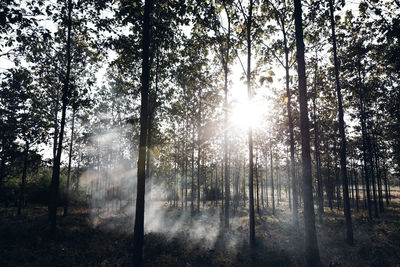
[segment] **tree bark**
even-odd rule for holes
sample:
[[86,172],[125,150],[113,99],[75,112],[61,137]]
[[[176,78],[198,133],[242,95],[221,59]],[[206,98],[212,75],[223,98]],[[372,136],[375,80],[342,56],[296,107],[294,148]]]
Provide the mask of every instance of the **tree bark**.
[[[358,69],[358,86],[360,87],[359,98],[359,105],[360,119],[362,134],[362,148],[364,169],[365,185],[367,198],[366,202],[368,210],[369,220],[372,221],[371,199],[370,190],[370,183],[369,185],[370,179],[369,175],[370,173],[368,168],[367,151],[367,136],[365,118],[365,114],[363,98],[363,90],[361,90],[362,83],[361,85],[360,69],[359,71]],[[365,201],[365,196],[364,199]]]
[[313,100],[312,98],[313,106],[313,111],[314,133],[314,144],[316,164],[317,181],[317,185],[318,191],[317,190],[318,206],[318,210],[319,220],[321,224],[323,221],[322,216],[324,212],[323,194],[322,181],[321,168],[321,164],[319,146],[319,135],[317,119],[316,110],[316,105],[318,77],[317,73],[318,71],[318,63],[317,50],[316,52],[316,61],[315,70]]
[[297,229],[298,223],[298,196],[296,180],[295,173],[295,149],[294,132],[294,128],[292,115],[291,104],[290,82],[289,67],[289,49],[287,41],[287,35],[286,30],[282,22],[282,30],[284,39],[285,59],[285,70],[286,74],[285,76],[286,84],[287,106],[288,122],[289,130],[290,152],[290,168],[292,188],[293,198],[292,197],[293,205],[293,223]]
[[260,212],[259,197],[259,187],[258,170],[258,161],[257,152],[256,155],[256,159],[255,170],[256,186],[256,204],[257,212],[260,216]]
[[144,230],[145,195],[145,188],[146,172],[145,168],[146,158],[146,144],[147,138],[148,116],[148,96],[150,84],[150,73],[149,52],[151,37],[150,15],[152,7],[152,0],[145,0],[143,23],[142,57],[141,94],[140,125],[139,154],[137,166],[138,166],[137,173],[137,189],[136,208],[133,241],[133,266],[142,266],[143,252]]
[[224,228],[229,229],[230,195],[230,173],[228,161],[229,161],[228,154],[228,135],[227,137],[228,131],[228,71],[228,67],[230,47],[231,22],[229,13],[225,6],[227,18],[228,25],[226,43],[226,49],[225,54],[223,54],[224,84],[224,95],[225,93],[224,102],[224,153],[225,175],[225,213]]
[[76,111],[74,107],[73,111],[72,118],[71,137],[69,149],[69,155],[68,168],[67,175],[66,194],[66,198],[64,208],[64,212],[63,216],[67,216],[68,212],[69,201],[70,189],[70,178],[71,174],[72,154],[73,145],[74,131],[75,113]]
[[195,145],[194,128],[194,124],[192,127],[192,147],[191,164],[191,214],[193,217],[194,211],[194,155]]
[[50,232],[54,238],[56,231],[56,218],[58,202],[59,188],[60,168],[61,158],[63,143],[64,130],[66,117],[66,111],[68,102],[69,86],[70,81],[71,61],[71,41],[72,19],[72,8],[73,10],[72,0],[68,0],[67,4],[68,16],[66,52],[66,59],[67,63],[66,70],[66,74],[64,82],[62,97],[62,111],[59,136],[58,140],[56,156],[54,160],[50,192],[49,212],[50,228]]
[[197,212],[201,211],[200,210],[200,186],[201,166],[201,112],[202,106],[200,89],[199,92],[199,103],[198,120],[198,124],[197,128],[198,132],[197,137],[197,181]]
[[29,148],[29,142],[25,141],[24,161],[23,164],[23,170],[21,182],[20,191],[17,214],[19,217],[21,214],[21,212],[24,205],[25,199],[25,191],[26,181],[27,171]]
[[273,172],[274,174],[273,159],[272,146],[270,143],[270,159],[271,177],[271,192],[272,210],[272,214],[275,215],[275,201],[274,184],[274,179]]
[[[252,126],[249,126],[248,132],[249,148],[249,210],[250,208],[249,215],[250,227],[249,231],[250,235],[250,244],[253,248],[255,245],[255,224],[254,205],[253,182],[254,168],[253,159],[253,139]],[[247,33],[246,31],[247,41],[247,82],[248,96],[249,102],[250,104],[252,99],[251,78],[251,31],[253,4],[253,0],[249,0],[249,6],[248,11],[249,11],[246,23]]]
[[344,211],[346,222],[346,241],[350,244],[354,243],[353,235],[351,214],[349,198],[348,185],[347,173],[346,158],[346,142],[345,129],[343,109],[342,102],[342,97],[340,85],[339,73],[339,69],[337,56],[336,39],[335,28],[334,13],[333,0],[329,0],[330,12],[330,18],[332,34],[334,63],[335,74],[336,88],[338,104],[339,128],[341,139],[340,161],[341,169],[342,183],[344,206]]
[[303,186],[304,215],[305,237],[306,266],[321,266],[315,226],[315,218],[312,188],[312,171],[310,151],[310,139],[308,113],[307,100],[306,75],[305,67],[304,52],[305,51],[303,37],[303,32],[301,2],[300,0],[294,0],[294,10],[295,26],[297,57],[298,71],[298,88],[299,92],[300,114],[301,144],[302,142],[302,164]]
[[[6,157],[5,153],[7,153],[3,150],[3,154],[4,153],[1,158],[0,169],[0,201],[1,201],[5,200],[4,193],[4,175],[5,169]],[[3,148],[4,150],[4,141],[2,142],[3,146]]]

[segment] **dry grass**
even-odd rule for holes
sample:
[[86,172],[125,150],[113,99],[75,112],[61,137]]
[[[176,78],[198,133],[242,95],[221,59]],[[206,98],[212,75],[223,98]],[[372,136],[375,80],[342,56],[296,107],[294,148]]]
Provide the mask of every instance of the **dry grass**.
[[[55,241],[48,236],[47,211],[46,207],[35,207],[24,210],[24,216],[16,217],[14,209],[0,209],[0,266],[130,266],[132,229],[131,225],[126,225],[126,220],[133,221],[132,218],[114,216],[98,219],[95,227],[87,209],[81,208],[72,209],[68,217],[58,217],[58,232]],[[248,217],[246,209],[242,206],[233,220],[229,231],[220,231],[212,244],[205,238],[192,239],[185,230],[177,231],[172,235],[163,233],[146,233],[144,253],[146,266],[304,266],[303,245],[303,226],[294,229],[291,220],[291,215],[287,206],[282,203],[276,210],[276,214],[272,215],[269,207],[260,215],[256,214],[256,225],[257,247],[250,249],[248,245]],[[367,219],[365,211],[353,214],[355,245],[351,246],[345,243],[345,225],[342,211],[325,209],[324,221],[322,225],[317,223],[318,240],[321,258],[324,266],[400,266],[400,193],[396,191],[390,207],[385,207],[385,212],[371,223]],[[168,214],[171,218],[179,217],[180,210],[170,209]],[[201,223],[205,224],[209,223],[205,218]]]

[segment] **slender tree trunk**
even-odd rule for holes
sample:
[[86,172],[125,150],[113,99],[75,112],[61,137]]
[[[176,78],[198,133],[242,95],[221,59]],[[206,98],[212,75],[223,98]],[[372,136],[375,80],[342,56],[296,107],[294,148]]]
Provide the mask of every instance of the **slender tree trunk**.
[[54,128],[53,145],[53,159],[55,159],[57,154],[57,147],[58,129],[58,118],[59,100],[59,89],[57,88],[56,96],[54,106]]
[[268,188],[268,156],[266,152],[265,157],[266,160],[265,165],[265,176],[266,198],[266,206],[269,207],[269,203]]
[[305,51],[303,37],[302,13],[300,0],[294,0],[294,7],[295,29],[296,39],[298,74],[299,86],[300,120],[302,151],[302,164],[303,186],[304,216],[305,238],[306,266],[321,266],[315,226],[315,217],[312,190],[312,171],[310,151],[310,139],[308,113],[307,100],[306,75],[305,67],[304,52]]
[[263,210],[264,208],[264,185],[262,177],[262,168],[259,172],[261,173],[258,174],[257,172],[257,180],[259,176],[260,178],[261,188],[260,192],[261,190],[261,206]]
[[334,164],[335,182],[334,187],[336,190],[336,198],[337,210],[340,210],[341,204],[340,186],[339,175],[337,163],[337,146],[336,139],[334,139]]
[[206,200],[206,185],[207,175],[205,163],[205,157],[202,157],[201,171],[203,184],[203,192],[202,199],[203,211],[204,209],[204,208]]
[[215,193],[214,191],[215,195],[215,205],[217,208],[218,200],[218,165],[216,162],[215,169]]
[[222,212],[224,215],[224,206],[225,208],[224,203],[224,164],[222,161],[221,168],[221,193],[222,191],[221,202],[222,203],[221,206]]
[[182,149],[181,166],[181,205],[183,211],[184,203],[184,179],[185,169],[184,152],[184,145],[182,142]]
[[70,184],[71,170],[72,158],[73,140],[74,136],[75,112],[76,112],[75,108],[73,109],[72,118],[71,137],[69,151],[69,155],[68,168],[67,175],[66,194],[66,198],[64,208],[64,214],[62,215],[67,216],[68,214],[69,199],[70,191]]
[[[201,123],[201,99],[200,99],[198,115],[198,126],[197,145],[197,153],[198,151],[197,158],[197,212],[201,211],[200,210],[200,186],[201,166],[201,129],[200,131]],[[200,95],[198,96],[201,97]],[[200,94],[200,90],[199,93]]]
[[246,162],[244,159],[243,164],[243,181],[242,179],[243,187],[242,185],[243,193],[243,206],[246,206],[246,188],[245,184],[246,180]]
[[272,212],[274,216],[275,214],[275,204],[274,183],[274,177],[273,175],[274,171],[273,162],[273,158],[272,147],[270,143],[270,159],[271,177],[271,194],[272,208]]
[[25,197],[25,191],[26,181],[28,162],[29,146],[29,142],[25,141],[24,161],[23,164],[23,170],[21,182],[18,206],[17,215],[20,216],[21,214],[22,208],[24,207]]
[[133,242],[133,266],[142,266],[143,252],[144,230],[145,195],[146,169],[145,171],[146,155],[146,148],[148,120],[148,98],[150,83],[150,74],[149,51],[151,39],[150,27],[150,15],[152,7],[152,0],[145,0],[143,23],[142,57],[141,96],[140,123],[139,155],[138,159],[137,180],[137,192],[136,207],[134,231]]
[[191,213],[192,217],[194,213],[194,175],[194,157],[195,143],[194,128],[194,124],[192,127],[192,147],[191,164]]
[[288,195],[287,193],[288,198],[288,202],[289,210],[292,210],[291,195],[291,189],[290,185],[291,179],[291,169],[290,164],[288,159],[287,161],[287,170],[288,174],[287,172],[288,177],[287,181],[288,187]]
[[[379,165],[379,158],[378,151],[377,138],[375,132],[375,130],[372,131],[373,137],[373,151],[375,162],[376,175],[377,179],[378,192],[379,210],[380,212],[384,212],[383,200],[382,189],[381,173]],[[371,127],[374,127],[372,124]]]
[[187,210],[188,202],[188,165],[189,163],[188,158],[187,154],[188,156],[187,148],[188,144],[186,142],[185,153],[185,174],[184,172],[185,180],[185,210]]
[[[250,208],[249,215],[250,227],[249,231],[250,235],[250,244],[253,248],[255,245],[255,224],[254,205],[253,182],[253,175],[254,170],[253,157],[253,139],[252,126],[249,126],[248,132],[249,146],[249,210]],[[253,4],[253,0],[250,0],[249,3],[248,13],[246,26],[247,30],[246,34],[247,36],[247,84],[248,94],[249,104],[252,100],[251,77],[251,31]]]
[[[368,210],[369,220],[372,221],[371,199],[370,192],[369,175],[370,173],[368,168],[367,151],[367,136],[365,119],[365,115],[363,99],[363,90],[360,89],[359,98],[359,104],[360,118],[362,134],[362,147],[364,170],[364,176],[366,193],[367,197],[366,202]],[[361,88],[361,83],[360,70],[358,70],[358,77],[359,85]],[[365,201],[365,197],[364,195],[364,199]]]
[[369,169],[371,176],[372,189],[374,206],[374,214],[377,219],[379,216],[378,207],[378,203],[376,190],[375,175],[373,167],[374,166],[373,161],[372,152],[370,136],[366,130],[366,139],[368,154],[368,158],[370,166],[370,169]]
[[147,198],[150,203],[151,201],[151,186],[152,188],[151,179],[151,160],[152,154],[151,156],[151,151],[152,143],[151,145],[152,139],[152,118],[153,114],[149,113],[151,114],[148,114],[148,119],[147,124],[148,122],[147,129],[147,141],[146,145],[147,149],[146,154],[146,181],[149,188],[148,189],[148,196]]
[[340,85],[339,73],[339,69],[337,56],[336,39],[335,28],[334,13],[333,0],[329,0],[330,12],[330,16],[332,35],[334,60],[335,74],[336,87],[338,104],[339,130],[341,138],[341,144],[340,161],[341,169],[342,183],[344,206],[344,211],[346,222],[346,241],[350,244],[354,244],[351,216],[348,187],[347,171],[346,160],[346,139],[345,132],[344,117],[342,103],[342,97]]
[[351,164],[351,167],[349,173],[349,177],[351,189],[351,197],[353,209],[354,209],[355,204],[354,191],[354,180],[353,169],[354,171],[353,166],[353,164]]
[[385,166],[383,171],[384,173],[384,179],[383,177],[385,188],[385,193],[386,205],[388,208],[389,204],[389,200],[388,187],[387,174],[387,170]]
[[296,228],[298,225],[298,196],[296,180],[295,173],[295,153],[294,130],[292,114],[291,105],[290,80],[289,69],[290,69],[289,64],[289,49],[287,41],[287,35],[286,30],[282,22],[282,30],[284,39],[285,57],[285,70],[286,74],[285,76],[286,84],[287,106],[288,119],[290,148],[290,168],[292,188],[293,198],[292,197],[293,205],[293,222]]
[[[159,51],[156,47],[156,58],[155,81],[155,87],[154,94],[152,98],[150,96],[151,104],[148,104],[150,108],[149,107],[148,115],[147,124],[148,122],[147,129],[147,141],[146,148],[147,146],[146,159],[146,181],[148,185],[148,196],[147,198],[151,205],[152,189],[152,176],[151,178],[152,172],[151,168],[152,166],[152,144],[153,124],[153,120],[155,115],[157,96],[159,88],[158,84],[159,76],[158,74],[159,70]],[[150,63],[150,69],[153,61],[151,58]],[[150,90],[150,83],[149,85],[149,92]]]
[[[369,221],[372,221],[371,205],[367,205],[367,196],[366,198],[367,184],[366,179],[365,168],[363,167],[361,171],[361,180],[363,183],[362,189],[363,193],[363,198],[364,208],[366,211],[368,207],[369,218]],[[369,188],[368,189],[369,191]]]
[[256,155],[256,160],[255,169],[256,185],[256,200],[257,208],[257,212],[260,216],[260,212],[259,197],[259,187],[258,170],[258,162],[257,153]]
[[228,67],[230,47],[231,22],[229,13],[225,6],[227,18],[228,25],[226,43],[226,47],[225,54],[222,55],[223,59],[224,79],[224,92],[225,96],[224,101],[224,152],[225,176],[225,215],[224,226],[227,230],[229,227],[229,218],[230,206],[229,208],[230,200],[230,173],[228,161],[229,161],[228,154],[228,135],[227,137],[228,131],[228,71]]
[[66,59],[67,63],[66,70],[66,74],[63,87],[62,102],[62,112],[60,125],[59,140],[57,146],[57,150],[56,155],[53,166],[51,183],[50,192],[49,213],[50,225],[50,231],[54,238],[56,230],[56,218],[58,202],[59,186],[60,170],[61,156],[62,152],[64,131],[66,116],[66,112],[68,101],[69,88],[71,65],[71,41],[72,19],[72,8],[73,10],[72,0],[68,0],[67,5],[68,14],[67,27]]
[[0,201],[4,201],[3,200],[7,201],[4,196],[4,175],[5,169],[6,157],[4,149],[4,138],[2,143],[3,145],[3,154],[1,158],[0,169]]
[[317,73],[318,71],[318,60],[317,49],[316,52],[316,58],[315,71],[313,99],[312,98],[313,106],[313,111],[314,133],[314,144],[316,164],[317,182],[318,191],[317,189],[318,207],[318,212],[320,224],[323,221],[322,216],[324,212],[323,197],[322,179],[321,170],[321,166],[319,142],[319,131],[318,127],[316,109],[316,105],[318,77]]
[[359,211],[359,192],[358,177],[358,173],[359,172],[355,171],[354,176],[355,187],[356,195],[356,209],[358,213]]

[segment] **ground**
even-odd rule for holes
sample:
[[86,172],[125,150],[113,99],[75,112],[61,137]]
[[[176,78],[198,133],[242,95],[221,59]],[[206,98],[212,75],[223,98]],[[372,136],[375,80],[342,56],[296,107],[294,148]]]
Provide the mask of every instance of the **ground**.
[[[261,215],[256,214],[256,232],[257,246],[250,250],[248,243],[248,217],[244,207],[237,212],[229,231],[212,231],[216,226],[208,220],[216,216],[203,217],[199,214],[192,220],[187,218],[173,230],[160,230],[160,228],[146,234],[144,252],[145,266],[304,266],[303,241],[303,227],[293,228],[287,206],[281,203],[273,217],[269,209]],[[23,215],[19,217],[15,215],[15,208],[0,208],[0,266],[129,266],[131,261],[132,227],[124,225],[129,218],[122,219],[118,216],[99,217],[94,224],[93,215],[88,208],[72,208],[68,217],[59,216],[56,240],[48,236],[47,207],[36,206],[25,209]],[[379,218],[375,218],[373,223],[368,222],[366,212],[353,213],[353,221],[355,242],[353,246],[345,244],[345,225],[342,211],[325,209],[323,225],[317,222],[318,243],[323,266],[400,266],[400,201],[398,194],[393,196],[391,204]],[[175,218],[182,218],[180,209],[165,207],[169,223]],[[208,214],[217,214],[215,208],[209,207]],[[194,229],[187,230],[188,225]]]

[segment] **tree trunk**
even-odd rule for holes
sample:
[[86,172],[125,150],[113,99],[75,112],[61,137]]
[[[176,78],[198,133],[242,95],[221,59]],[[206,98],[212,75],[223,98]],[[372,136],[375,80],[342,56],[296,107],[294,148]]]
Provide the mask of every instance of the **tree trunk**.
[[[148,200],[151,205],[152,180],[152,176],[151,178],[152,172],[151,168],[152,166],[152,137],[153,125],[153,121],[155,114],[158,89],[159,89],[158,84],[158,80],[159,66],[159,51],[157,47],[156,50],[156,58],[155,81],[155,88],[153,97],[151,100],[151,106],[149,105],[150,109],[148,113],[148,117],[147,122],[148,123],[147,130],[147,140],[146,167],[146,181],[149,187],[148,188]],[[150,62],[150,69],[152,64],[152,63],[152,59]],[[149,91],[150,89],[150,84],[149,86]]]
[[266,207],[269,207],[269,203],[268,186],[268,156],[266,152],[265,155],[265,179],[266,195],[265,193],[266,197]]
[[261,195],[261,206],[263,210],[264,208],[264,185],[262,177],[262,170],[258,171],[261,173],[257,173],[257,180],[259,176],[260,177]]
[[272,212],[274,216],[275,214],[275,201],[274,184],[274,177],[273,175],[274,171],[273,162],[273,158],[272,147],[270,143],[270,159],[271,177],[271,194],[272,208]]
[[316,52],[316,61],[315,70],[314,85],[313,100],[312,98],[313,106],[313,111],[314,133],[314,144],[316,164],[317,182],[317,186],[318,210],[319,220],[321,224],[323,220],[322,216],[324,212],[323,197],[322,179],[321,170],[320,152],[319,143],[319,138],[318,140],[319,135],[317,119],[316,110],[316,105],[318,77],[317,73],[318,71],[318,64],[317,49]]
[[295,150],[294,131],[293,120],[292,116],[291,103],[290,82],[289,68],[289,50],[287,42],[287,36],[285,28],[282,22],[282,30],[284,39],[285,57],[285,68],[286,76],[285,74],[286,84],[287,105],[288,121],[289,130],[290,148],[290,168],[291,178],[293,197],[292,199],[293,203],[293,222],[295,227],[299,226],[298,225],[298,196],[295,172]]
[[142,57],[141,94],[140,125],[139,153],[137,175],[137,190],[136,207],[134,231],[133,242],[133,262],[134,266],[142,266],[143,251],[144,231],[145,194],[145,188],[146,172],[145,168],[146,158],[146,145],[147,137],[148,115],[148,96],[150,84],[150,76],[149,51],[151,39],[150,27],[150,14],[152,7],[152,0],[145,0],[143,23]]
[[359,211],[359,192],[358,177],[358,173],[359,172],[355,171],[354,176],[355,189],[356,193],[355,191],[356,197],[356,209],[358,213]]
[[287,160],[287,170],[288,174],[287,172],[288,177],[287,181],[288,187],[288,194],[287,192],[288,202],[289,210],[292,210],[291,195],[291,189],[290,185],[291,179],[290,180],[291,174],[291,168],[289,162],[289,160]]
[[353,234],[351,216],[348,187],[347,171],[346,160],[346,139],[345,132],[344,117],[342,103],[342,97],[340,85],[339,74],[339,69],[337,55],[336,41],[335,28],[334,13],[333,0],[329,0],[330,12],[330,18],[332,34],[334,61],[335,74],[336,88],[338,104],[339,128],[341,139],[340,161],[341,169],[342,183],[344,206],[344,211],[346,222],[346,240],[349,244],[353,244]]
[[194,155],[195,145],[194,128],[194,124],[192,127],[192,148],[191,165],[191,214],[193,217],[194,211]]
[[[0,201],[6,200],[4,196],[4,175],[5,169],[6,157],[5,153],[6,153],[3,149],[3,153],[4,153],[1,158],[0,169]],[[2,143],[4,147],[4,140]]]
[[68,212],[69,199],[70,191],[70,180],[71,172],[72,154],[73,145],[74,131],[75,113],[76,111],[74,107],[73,111],[72,118],[71,137],[69,151],[69,155],[68,168],[67,175],[66,194],[66,198],[64,208],[64,216],[67,216]]
[[201,129],[200,131],[201,125],[201,100],[200,89],[199,91],[199,102],[198,120],[198,124],[197,147],[197,153],[198,151],[197,158],[197,212],[201,211],[200,210],[200,186],[201,166]]
[[256,185],[256,199],[257,209],[257,213],[260,214],[259,196],[259,187],[258,170],[258,163],[257,152],[256,155],[256,160],[255,169]]
[[[378,149],[377,138],[375,132],[375,130],[372,131],[373,137],[373,151],[375,162],[374,161],[376,172],[377,181],[378,191],[379,211],[382,212],[384,212],[383,200],[382,190],[381,173],[379,165],[379,160]],[[371,125],[371,128],[375,126]]]
[[217,208],[218,198],[218,165],[216,162],[215,169],[215,193],[214,191],[215,195],[215,205]]
[[385,166],[383,171],[384,173],[384,179],[383,177],[385,189],[385,195],[386,205],[388,208],[389,204],[389,200],[388,187],[387,174],[387,170]]
[[64,131],[66,116],[66,112],[68,101],[69,88],[71,65],[71,41],[72,19],[72,8],[73,10],[72,0],[68,0],[67,4],[68,16],[66,52],[66,59],[67,63],[66,70],[66,74],[63,87],[62,100],[62,113],[60,125],[60,129],[57,147],[56,157],[55,157],[53,166],[50,192],[49,213],[50,227],[50,231],[54,238],[56,230],[56,218],[58,202],[59,187],[60,169],[61,156],[62,152]]
[[23,165],[23,170],[21,182],[18,206],[17,215],[19,216],[21,215],[21,211],[24,206],[25,198],[25,190],[27,171],[28,163],[29,145],[29,144],[26,140],[25,142],[24,160]]
[[[249,210],[250,208],[249,215],[250,227],[249,231],[250,235],[250,244],[253,248],[255,245],[255,224],[254,205],[253,182],[253,175],[254,170],[253,157],[253,139],[252,126],[249,126],[248,132],[249,146]],[[251,77],[251,31],[253,4],[253,0],[250,0],[249,3],[248,14],[246,23],[247,33],[246,31],[247,39],[247,83],[248,94],[249,104],[252,100]]]
[[148,201],[151,202],[151,186],[152,188],[151,179],[151,157],[152,157],[151,153],[151,149],[152,143],[151,145],[152,139],[152,116],[154,116],[150,113],[149,115],[148,113],[148,119],[147,124],[148,122],[147,129],[147,141],[146,145],[147,149],[146,154],[146,181],[148,185]]
[[306,75],[305,68],[304,51],[303,30],[302,19],[301,0],[294,0],[294,10],[295,26],[297,57],[298,70],[299,92],[301,141],[302,145],[302,164],[303,186],[304,216],[305,238],[306,266],[321,266],[315,226],[315,217],[312,190],[312,171],[310,151],[310,139],[308,113],[307,100]]
[[[364,170],[365,183],[366,193],[367,197],[366,202],[368,210],[369,220],[372,221],[371,199],[370,191],[369,176],[370,173],[368,168],[367,151],[367,136],[365,118],[365,114],[363,98],[363,90],[360,88],[359,97],[359,105],[360,119],[362,134],[362,147]],[[358,70],[358,84],[361,88],[361,83],[360,70]],[[365,201],[365,197],[364,195],[364,199]]]
[[243,193],[243,206],[246,206],[246,185],[245,187],[246,177],[245,173],[246,167],[246,163],[244,159],[243,164],[243,178],[242,183],[243,183],[242,187]]
[[53,145],[53,159],[55,159],[57,154],[57,147],[58,129],[58,118],[59,100],[59,89],[57,88],[56,96],[54,106],[54,128]]
[[228,131],[228,95],[228,68],[230,45],[230,39],[231,29],[230,16],[228,11],[225,7],[227,17],[228,27],[227,31],[226,48],[225,55],[223,54],[224,83],[224,92],[225,96],[224,101],[224,152],[225,176],[225,215],[224,226],[227,230],[229,227],[229,216],[230,206],[229,208],[230,200],[230,173],[228,161],[229,161],[228,154],[228,135],[227,137]]

